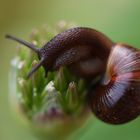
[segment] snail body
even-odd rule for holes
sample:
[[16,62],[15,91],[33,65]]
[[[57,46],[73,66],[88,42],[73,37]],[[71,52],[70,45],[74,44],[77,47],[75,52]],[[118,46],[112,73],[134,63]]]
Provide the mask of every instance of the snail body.
[[[28,76],[29,77],[41,66],[43,66],[47,74],[48,71],[56,69],[63,65],[69,65],[76,73],[77,74],[82,77],[83,76],[87,78],[91,78],[91,75],[94,76],[101,74],[105,69],[107,65],[103,65],[105,64],[109,55],[111,49],[114,43],[107,37],[103,34],[93,29],[82,27],[78,27],[70,29],[69,29],[61,33],[56,36],[42,47],[41,49],[37,48],[34,45],[22,40],[12,36],[8,35],[6,37],[16,41],[28,47],[37,53],[40,60],[40,61],[30,72]],[[87,61],[90,62],[90,61],[94,63],[90,63],[91,66],[88,71],[87,68],[83,66],[82,62],[86,63]],[[75,66],[77,67],[78,71],[79,72],[76,71]]]
[[90,107],[95,115],[99,118],[105,122],[113,124],[119,124],[128,122],[132,120],[138,116],[140,112],[140,65],[140,54],[139,50],[127,45],[121,44],[117,44],[112,41],[102,33],[90,28],[81,27],[77,27],[65,31],[59,34],[47,43],[41,48],[37,48],[32,44],[12,36],[8,35],[6,37],[16,41],[28,47],[37,53],[40,60],[40,62],[29,72],[28,77],[29,77],[41,66],[43,66],[46,73],[49,71],[55,70],[62,66],[66,65],[74,74],[87,80],[91,82],[93,80],[98,76],[102,76],[102,80],[98,81],[95,86],[91,87],[88,94],[89,98],[88,100]]

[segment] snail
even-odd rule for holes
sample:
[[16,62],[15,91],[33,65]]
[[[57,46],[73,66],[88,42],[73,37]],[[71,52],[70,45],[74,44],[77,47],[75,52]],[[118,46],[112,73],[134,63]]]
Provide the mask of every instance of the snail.
[[91,83],[96,77],[100,76],[98,82],[90,87],[88,94],[88,99],[89,105],[95,115],[100,119],[105,122],[113,124],[120,124],[128,122],[132,120],[138,116],[140,111],[140,98],[139,94],[140,78],[140,62],[139,60],[140,56],[139,50],[128,45],[123,44],[115,43],[106,36],[100,32],[90,28],[82,27],[77,27],[75,28],[69,29],[57,35],[47,43],[41,48],[38,48],[34,45],[25,41],[10,35],[6,35],[7,38],[14,40],[26,46],[36,52],[40,60],[38,64],[29,72],[28,77],[30,77],[39,67],[43,66],[47,77],[48,70],[49,71],[57,70],[60,67],[66,65],[75,75],[83,78]]

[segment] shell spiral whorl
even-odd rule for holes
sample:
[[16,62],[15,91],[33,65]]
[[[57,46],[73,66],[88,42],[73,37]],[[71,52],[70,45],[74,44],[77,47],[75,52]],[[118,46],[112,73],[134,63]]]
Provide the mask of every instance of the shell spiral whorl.
[[101,83],[96,87],[92,91],[89,96],[90,96],[90,105],[93,111],[97,117],[106,122],[114,124],[118,124],[125,123],[137,117],[140,113],[140,52],[139,50],[127,45],[123,44],[116,44],[110,54],[107,65],[107,69],[103,79]]

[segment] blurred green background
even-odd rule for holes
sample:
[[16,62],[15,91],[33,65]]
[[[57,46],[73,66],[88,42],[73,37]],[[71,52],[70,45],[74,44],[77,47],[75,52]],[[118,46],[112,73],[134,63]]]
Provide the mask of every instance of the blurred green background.
[[[77,23],[81,26],[86,26],[90,27],[95,28],[103,32],[110,37],[115,41],[122,42],[126,42],[139,48],[140,42],[140,0],[35,0],[0,0],[0,140],[16,140],[20,139],[25,140],[37,140],[37,138],[31,134],[29,130],[24,128],[13,116],[9,109],[8,96],[8,76],[10,68],[10,60],[15,56],[16,52],[15,43],[5,40],[4,36],[7,32],[21,38],[27,39],[30,32],[33,28],[41,26],[47,23],[53,25],[60,20],[64,19],[68,21],[73,21]],[[92,127],[88,128],[82,136],[80,140],[105,140],[103,139],[112,140],[140,140],[140,120],[139,118],[133,121],[128,124],[117,126],[108,125],[101,122],[93,117],[93,123]]]

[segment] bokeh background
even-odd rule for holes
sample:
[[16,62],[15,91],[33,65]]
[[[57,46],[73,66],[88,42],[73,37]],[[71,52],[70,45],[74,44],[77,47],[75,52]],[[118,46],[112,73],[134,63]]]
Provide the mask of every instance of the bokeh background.
[[[15,56],[16,52],[16,48],[14,46],[17,44],[9,41],[4,38],[4,34],[9,33],[15,35],[22,38],[27,39],[30,32],[33,28],[41,26],[47,23],[53,25],[58,21],[63,19],[69,21],[73,21],[77,23],[81,26],[86,26],[94,28],[103,32],[110,37],[115,41],[122,42],[126,42],[136,47],[140,47],[140,0],[0,0],[0,140],[16,140],[20,139],[25,140],[37,140],[37,138],[31,134],[31,132],[23,127],[13,116],[10,109],[8,99],[9,88],[8,87],[8,76],[10,68],[10,60]],[[103,139],[112,140],[140,140],[140,118],[137,119],[127,124],[118,126],[114,126],[105,124],[94,118],[93,119],[93,125],[89,128],[87,128],[86,133],[83,134],[80,140],[105,140]]]

